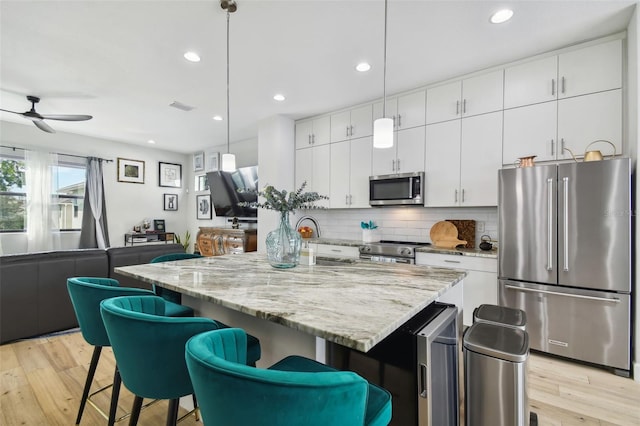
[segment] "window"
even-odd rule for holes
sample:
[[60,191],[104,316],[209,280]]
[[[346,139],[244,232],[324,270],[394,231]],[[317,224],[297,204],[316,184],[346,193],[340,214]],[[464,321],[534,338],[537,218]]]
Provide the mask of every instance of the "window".
[[[82,158],[63,155],[58,155],[58,165],[51,168],[53,186],[51,199],[57,210],[55,215],[58,219],[58,229],[62,231],[73,230],[80,230],[82,223],[82,219],[84,200],[86,161]],[[29,182],[26,182],[25,176],[26,166],[23,150],[0,148],[0,232],[16,232],[25,231],[27,210],[26,202]]]

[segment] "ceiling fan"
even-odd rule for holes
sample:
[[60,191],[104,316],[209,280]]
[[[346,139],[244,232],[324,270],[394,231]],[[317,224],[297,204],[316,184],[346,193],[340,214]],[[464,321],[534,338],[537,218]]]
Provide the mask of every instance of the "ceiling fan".
[[84,121],[89,120],[93,117],[90,115],[54,115],[50,114],[42,115],[35,111],[35,104],[39,102],[41,98],[34,96],[27,96],[28,101],[32,103],[31,110],[24,112],[19,112],[2,109],[0,111],[3,111],[20,115],[32,121],[40,129],[46,132],[55,133],[55,130],[48,125],[43,120],[47,119],[65,121]]

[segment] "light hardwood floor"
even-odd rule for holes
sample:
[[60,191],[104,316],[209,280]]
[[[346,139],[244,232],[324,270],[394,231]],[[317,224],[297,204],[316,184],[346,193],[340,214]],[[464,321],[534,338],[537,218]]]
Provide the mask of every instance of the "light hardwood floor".
[[[78,331],[59,335],[26,340],[0,346],[0,425],[73,425],[93,348],[86,343]],[[538,414],[539,425],[623,425],[627,426],[640,425],[640,383],[616,376],[606,371],[534,354],[529,359],[529,401],[531,409]],[[104,348],[96,374],[96,380],[101,386],[111,382],[115,364],[110,348]],[[163,401],[143,411],[139,422],[141,426],[164,425],[167,405]],[[101,425],[107,422],[91,407],[87,405],[81,425]],[[121,393],[119,408],[123,413],[130,409],[133,396],[124,388]],[[188,417],[181,425],[202,425],[192,417]],[[109,391],[98,402],[103,407],[108,408]]]

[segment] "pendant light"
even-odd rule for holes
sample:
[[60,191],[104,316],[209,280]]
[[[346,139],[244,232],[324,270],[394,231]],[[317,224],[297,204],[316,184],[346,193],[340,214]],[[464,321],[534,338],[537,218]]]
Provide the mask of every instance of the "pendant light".
[[393,147],[393,119],[386,117],[386,81],[387,35],[387,17],[388,1],[385,0],[385,10],[384,14],[385,18],[384,25],[384,46],[383,69],[383,111],[382,118],[376,119],[374,123],[373,138],[373,148],[389,148]]
[[222,9],[226,10],[227,26],[227,33],[226,37],[227,41],[226,50],[226,67],[227,111],[227,153],[222,155],[221,166],[222,171],[228,172],[232,172],[236,171],[236,162],[235,155],[230,153],[230,114],[229,78],[229,29],[230,13],[237,11],[237,4],[235,0],[220,0],[220,4]]

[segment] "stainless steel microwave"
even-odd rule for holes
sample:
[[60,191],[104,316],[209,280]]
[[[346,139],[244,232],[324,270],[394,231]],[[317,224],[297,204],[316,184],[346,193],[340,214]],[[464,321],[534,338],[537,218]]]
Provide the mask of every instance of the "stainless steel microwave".
[[412,173],[407,173],[388,175],[370,176],[369,181],[369,205],[374,206],[405,205],[424,205],[424,172],[414,172]]

